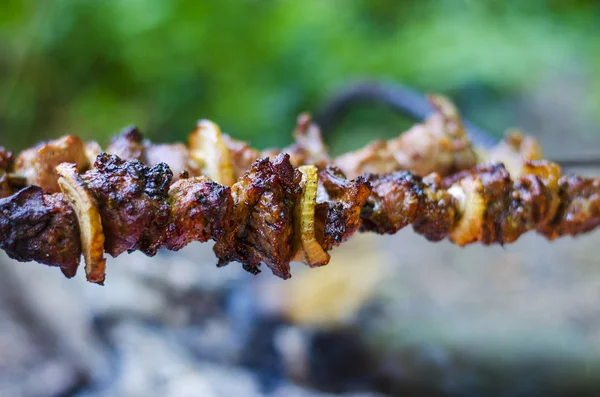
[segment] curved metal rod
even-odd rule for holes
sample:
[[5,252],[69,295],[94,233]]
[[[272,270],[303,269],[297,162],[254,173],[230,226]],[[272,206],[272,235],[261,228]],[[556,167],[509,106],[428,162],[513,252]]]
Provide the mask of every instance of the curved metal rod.
[[[348,113],[351,107],[359,103],[376,103],[386,106],[395,111],[412,118],[416,121],[421,121],[434,111],[433,107],[429,102],[424,94],[394,83],[371,82],[367,81],[353,84],[343,89],[331,98],[317,115],[316,120],[325,134]],[[498,140],[492,133],[480,128],[468,120],[463,119],[463,123],[473,143],[480,146],[489,148],[497,144]],[[588,159],[562,159],[553,161],[565,167],[595,167],[600,165],[600,159],[596,158]]]

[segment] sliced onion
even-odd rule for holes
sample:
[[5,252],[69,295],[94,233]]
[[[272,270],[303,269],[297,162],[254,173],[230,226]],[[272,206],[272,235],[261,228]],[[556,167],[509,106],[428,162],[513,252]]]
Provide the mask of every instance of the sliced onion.
[[300,199],[296,206],[295,221],[295,235],[299,237],[299,250],[294,260],[305,261],[309,266],[314,267],[325,265],[329,262],[330,256],[321,246],[315,237],[315,212],[318,182],[317,167],[312,166],[302,166],[298,168],[302,175],[301,185],[302,191]]
[[219,183],[224,185],[231,186],[235,182],[235,178],[230,153],[228,148],[223,139],[220,128],[214,123],[208,120],[199,120],[196,130],[189,136],[190,155],[191,159],[197,164],[202,174]]
[[85,268],[87,280],[94,283],[103,284],[105,279],[104,237],[100,215],[94,199],[87,191],[80,177],[74,164],[62,163],[55,168],[59,176],[58,183],[63,194],[70,203],[76,214],[79,224],[81,245],[86,265]]
[[484,218],[486,207],[486,201],[483,192],[483,187],[479,179],[468,177],[451,186],[447,191],[457,200],[460,218],[455,226],[449,234],[450,240],[459,246],[463,246],[480,240],[483,227]]

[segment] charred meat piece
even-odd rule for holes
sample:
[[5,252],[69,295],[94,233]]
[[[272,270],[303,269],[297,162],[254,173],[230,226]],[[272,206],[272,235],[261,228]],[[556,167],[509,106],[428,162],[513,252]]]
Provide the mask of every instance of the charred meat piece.
[[230,218],[233,206],[230,188],[219,184],[204,177],[184,178],[172,184],[169,193],[169,199],[171,212],[169,225],[166,229],[166,236],[165,247],[171,250],[179,250],[192,241],[206,242],[210,239],[219,240],[224,234]]
[[312,120],[311,115],[304,113],[298,117],[296,127],[294,133],[294,143],[280,151],[290,154],[290,162],[294,167],[298,167],[302,165],[313,165],[321,169],[331,162],[319,128]]
[[478,240],[487,245],[494,243],[503,241],[503,237],[501,225],[507,218],[507,210],[510,206],[513,199],[513,183],[508,172],[502,164],[477,167],[476,177],[480,180],[483,188],[483,195],[485,198],[485,210],[483,216],[483,225]]
[[287,154],[283,154],[276,157],[272,163],[268,158],[259,159],[243,177],[232,188],[234,204],[230,228],[225,236],[218,241],[214,248],[215,252],[219,259],[219,265],[224,265],[232,261],[238,261],[250,272],[257,273],[259,264],[264,263],[277,275],[285,279],[290,277],[289,263],[293,255],[293,214],[294,206],[300,194],[299,184],[301,177],[300,173],[292,167]]
[[435,173],[423,178],[424,190],[424,195],[416,218],[413,224],[413,229],[430,241],[439,241],[445,238],[450,232],[455,225],[458,217],[457,204],[453,196],[446,190],[441,187],[441,177]]
[[33,185],[41,187],[44,192],[55,193],[53,192],[61,192],[57,182],[58,177],[55,171],[56,166],[64,162],[76,164],[78,172],[82,172],[89,168],[89,163],[86,153],[85,146],[82,140],[75,136],[70,135],[56,140],[47,142],[26,150],[21,153],[16,160],[14,172],[26,178],[28,185]]
[[486,204],[483,219],[483,225],[480,238],[478,240],[487,245],[495,243],[510,243],[515,241],[525,232],[544,222],[545,217],[552,217],[553,209],[553,197],[550,187],[537,176],[533,174],[524,175],[513,182],[506,168],[501,164],[485,166],[477,166],[469,174],[481,181]]
[[541,224],[545,224],[545,220],[550,214],[554,213],[553,204],[554,198],[551,189],[546,185],[535,175],[524,175],[513,184],[513,190],[504,201],[506,207],[500,210],[496,219],[498,229],[500,233],[496,241],[502,243],[510,243],[516,241],[519,236]]
[[235,139],[224,133],[221,138],[229,150],[234,174],[236,178],[242,177],[250,168],[255,161],[261,157],[261,153],[257,150],[249,146],[248,143],[241,141]]
[[438,241],[446,237],[456,222],[456,204],[451,194],[441,187],[441,180],[437,174],[433,174],[423,179],[406,171],[401,171],[381,176],[370,175],[369,180],[373,187],[373,191],[362,211],[361,216],[363,220],[361,230],[372,231],[382,234],[392,234],[411,224],[416,232],[423,235],[430,241]]
[[575,176],[564,176],[559,181],[559,200],[560,204],[556,215],[552,221],[542,226],[537,230],[551,240],[564,235],[576,235],[590,231],[600,224],[600,180]]
[[76,217],[70,206],[63,198],[62,194],[43,194],[42,189],[38,187],[32,186],[26,188],[11,196],[0,200],[0,248],[7,252],[10,257],[19,261],[34,261],[52,266],[58,266],[67,277],[74,277],[80,260],[81,252],[79,241],[79,231]]
[[401,171],[380,176],[368,173],[367,177],[373,188],[373,191],[362,210],[361,215],[363,222],[361,229],[367,231],[371,231],[382,234],[392,234],[413,223],[416,218],[425,198],[424,186],[421,178],[405,171]]
[[120,134],[112,139],[110,145],[106,148],[106,153],[115,155],[124,160],[138,160],[144,162],[145,160],[145,147],[143,134],[141,132],[136,126],[129,126],[122,130]]
[[323,248],[327,251],[349,238],[359,227],[361,223],[361,211],[371,192],[371,186],[365,177],[361,176],[353,180],[347,180],[341,170],[333,166],[329,166],[319,172],[319,183],[315,213],[315,236]]
[[184,144],[179,143],[177,144],[150,144],[146,145],[145,153],[146,153],[144,163],[149,166],[152,167],[162,162],[168,164],[174,175],[174,181],[178,180],[180,175],[186,173],[186,172],[192,175],[198,175],[198,169],[190,160],[188,151]]
[[430,96],[429,100],[437,110],[421,124],[416,125],[396,138],[387,141],[379,140],[374,141],[365,147],[356,151],[348,153],[334,159],[334,163],[338,166],[350,177],[354,177],[364,173],[390,173],[395,171],[406,170],[420,176],[425,176],[433,172],[443,175],[448,175],[459,170],[470,168],[477,163],[477,156],[467,136],[457,109],[448,99],[440,96]]
[[[111,142],[107,149],[106,153],[115,155],[124,160],[137,160],[151,167],[160,163],[164,163],[168,164],[174,175],[174,180],[178,179],[180,174],[187,172],[193,175],[198,175],[198,171],[197,167],[190,159],[190,154],[188,149],[183,143],[165,144],[153,144],[149,141],[145,139],[141,131],[136,126],[131,126],[126,128],[116,137]],[[88,144],[88,151],[90,155],[97,150],[96,156],[102,152],[95,142]]]
[[102,225],[105,235],[105,249],[111,256],[116,256],[126,251],[139,250],[148,255],[154,255],[156,250],[165,242],[164,229],[169,221],[170,210],[168,201],[170,184],[172,179],[172,173],[166,164],[161,163],[151,168],[136,160],[130,161],[125,161],[114,155],[101,154],[97,159],[92,169],[81,176],[90,191],[97,201],[102,220]]
[[265,150],[261,152],[248,145],[248,143],[234,139],[226,134],[223,134],[222,138],[229,151],[234,172],[236,178],[240,177],[249,169],[253,162],[262,157],[271,157],[273,158],[282,153],[286,153],[290,155],[290,162],[294,167],[298,167],[302,165],[314,165],[321,169],[331,162],[319,128],[313,123],[310,115],[306,114],[301,114],[298,118],[294,136],[295,142],[287,148],[279,149],[274,148]]

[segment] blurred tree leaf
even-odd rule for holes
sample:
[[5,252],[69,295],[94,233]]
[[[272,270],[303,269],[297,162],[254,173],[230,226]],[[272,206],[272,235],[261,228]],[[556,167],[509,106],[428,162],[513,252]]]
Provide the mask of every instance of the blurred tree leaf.
[[[323,100],[337,88],[362,77],[399,81],[425,91],[441,91],[458,97],[467,115],[491,124],[504,120],[501,130],[517,120],[510,101],[537,91],[550,80],[575,71],[589,84],[582,102],[589,105],[583,117],[597,120],[600,95],[599,25],[595,16],[600,9],[596,2],[547,0],[517,1],[421,1],[363,0],[349,3],[342,0],[201,2],[189,0],[49,0],[43,3],[29,0],[7,0],[0,15],[0,131],[2,144],[18,149],[42,139],[72,132],[104,142],[126,124],[137,123],[151,138],[163,141],[183,140],[197,119],[208,117],[219,123],[224,130],[261,147],[286,144],[299,111],[316,111]],[[368,109],[361,120],[351,119],[358,130],[385,135],[387,130],[374,131]],[[477,86],[480,100],[466,100]],[[401,126],[384,116],[393,131]]]

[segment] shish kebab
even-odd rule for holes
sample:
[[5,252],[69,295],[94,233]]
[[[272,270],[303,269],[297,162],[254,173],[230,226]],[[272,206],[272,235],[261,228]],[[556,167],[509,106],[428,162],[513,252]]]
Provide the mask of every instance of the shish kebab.
[[470,145],[455,107],[442,97],[431,97],[438,113],[391,141],[377,141],[353,153],[330,160],[317,128],[307,116],[300,116],[295,134],[296,143],[285,150],[260,152],[221,133],[215,124],[202,120],[189,138],[189,149],[182,144],[153,145],[145,141],[137,129],[129,129],[114,140],[104,153],[96,143],[85,143],[71,135],[24,151],[15,159],[7,150],[0,149],[0,198],[0,239],[0,246],[11,258],[59,267],[68,278],[75,275],[83,253],[87,280],[102,285],[105,279],[105,251],[113,257],[138,250],[152,256],[160,249],[178,250],[193,241],[215,240],[214,250],[220,266],[235,261],[254,274],[264,262],[274,274],[285,279],[290,278],[290,261],[298,260],[312,267],[328,264],[330,250],[358,231],[392,234],[409,225],[432,242],[448,238],[460,247],[477,241],[486,244],[513,242],[522,234],[533,229],[550,239],[587,232],[600,225],[600,180],[575,176],[561,176],[560,166],[541,159],[541,152],[535,141],[515,134],[487,153]]

